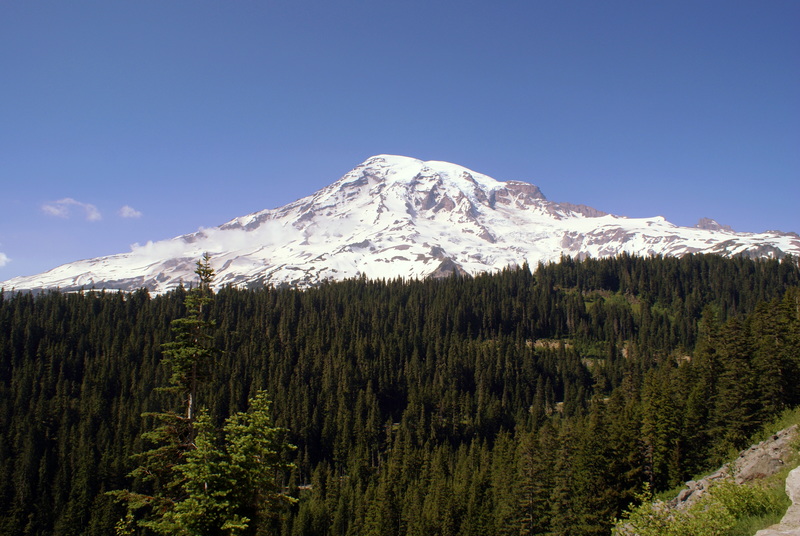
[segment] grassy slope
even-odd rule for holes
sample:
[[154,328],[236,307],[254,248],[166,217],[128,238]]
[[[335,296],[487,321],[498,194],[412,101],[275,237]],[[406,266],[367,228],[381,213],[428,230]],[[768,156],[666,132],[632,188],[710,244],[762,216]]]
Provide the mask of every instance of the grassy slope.
[[[666,505],[666,501],[674,497],[684,487],[659,494],[654,500],[633,508],[615,525],[614,535],[626,536],[751,536],[759,530],[779,522],[791,503],[785,492],[785,481],[789,472],[800,464],[800,435],[797,435],[792,446],[793,453],[783,469],[775,475],[739,486],[730,481],[716,485],[699,501],[688,510],[680,511],[671,510]],[[778,431],[800,423],[800,408],[784,412],[781,417],[766,425],[752,439],[752,443],[756,444],[767,439]],[[735,459],[739,454],[734,452],[730,459]]]

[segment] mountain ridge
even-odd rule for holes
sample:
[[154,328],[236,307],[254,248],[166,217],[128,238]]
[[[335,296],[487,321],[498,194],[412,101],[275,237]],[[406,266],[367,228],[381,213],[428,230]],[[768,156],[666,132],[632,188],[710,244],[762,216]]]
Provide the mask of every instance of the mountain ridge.
[[692,252],[772,258],[800,254],[800,235],[773,231],[762,233],[738,233],[705,217],[694,227],[678,227],[662,217],[632,218],[609,214],[593,207],[549,201],[538,186],[518,180],[501,181],[456,164],[391,155],[379,155],[369,158],[330,185],[282,207],[255,212],[214,227],[169,239],[132,247],[131,252],[68,263],[38,275],[19,277],[0,283],[6,290],[97,288],[131,290],[143,287],[160,294],[192,279],[196,260],[204,253],[210,253],[219,285],[255,286],[260,284],[306,286],[353,277],[386,278],[420,278],[442,276],[452,273],[475,274],[520,264],[556,261],[564,255],[576,257],[604,257],[625,253],[641,255],[684,255]]

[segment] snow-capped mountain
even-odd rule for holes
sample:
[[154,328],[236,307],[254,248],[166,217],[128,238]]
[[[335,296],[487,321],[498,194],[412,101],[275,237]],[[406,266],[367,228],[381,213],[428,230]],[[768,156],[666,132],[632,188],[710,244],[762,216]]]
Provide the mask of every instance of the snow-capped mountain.
[[383,155],[372,157],[326,188],[287,205],[237,218],[223,225],[171,239],[134,247],[130,252],[66,264],[39,275],[11,279],[0,284],[5,289],[81,288],[134,289],[144,287],[159,293],[194,280],[195,263],[205,251],[210,254],[218,285],[309,285],[365,275],[370,278],[421,278],[459,273],[476,274],[509,266],[559,260],[562,255],[604,257],[625,252],[636,255],[706,253],[778,258],[787,254],[800,255],[800,235],[780,232],[739,233],[705,218],[695,227],[679,227],[661,218],[628,218],[605,213],[586,206],[548,201],[536,185],[515,181],[502,182],[454,164],[396,156]]

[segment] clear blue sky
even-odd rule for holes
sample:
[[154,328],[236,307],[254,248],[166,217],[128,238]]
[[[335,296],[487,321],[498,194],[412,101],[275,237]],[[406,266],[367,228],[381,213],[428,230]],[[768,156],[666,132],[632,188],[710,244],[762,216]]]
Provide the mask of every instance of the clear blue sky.
[[60,1],[5,0],[0,5],[0,280],[37,273],[74,260],[128,251],[131,244],[173,237],[306,196],[333,181],[371,155],[385,153],[454,162],[502,180],[524,180],[539,185],[550,200],[582,203],[613,213],[637,217],[660,215],[679,225],[692,225],[704,215],[741,231],[800,230],[800,3],[796,0],[742,1],[409,1],[202,0]]

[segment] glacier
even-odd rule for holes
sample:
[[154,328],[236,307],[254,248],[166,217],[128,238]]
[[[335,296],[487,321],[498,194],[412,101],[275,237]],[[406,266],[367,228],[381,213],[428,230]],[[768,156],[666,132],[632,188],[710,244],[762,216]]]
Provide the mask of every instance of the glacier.
[[714,253],[727,256],[744,255],[755,258],[781,258],[788,254],[800,256],[800,235],[776,231],[760,233],[738,233],[725,226],[705,224],[682,228],[661,217],[633,218],[609,214],[587,206],[549,201],[536,185],[512,180],[503,182],[453,163],[379,154],[365,161],[325,188],[284,206],[241,216],[217,227],[203,228],[194,233],[132,247],[129,252],[69,263],[37,275],[18,277],[0,283],[4,290],[146,289],[159,294],[193,281],[196,261],[207,252],[217,276],[214,284],[247,287],[263,285],[302,287],[360,276],[376,279],[420,279],[457,273],[473,275],[519,265],[558,261],[562,257],[606,257],[622,254],[680,256],[691,253]]

